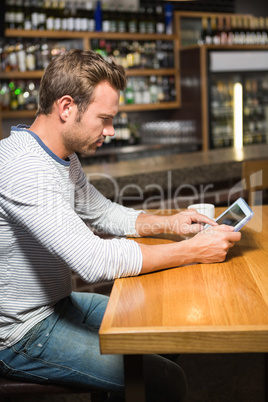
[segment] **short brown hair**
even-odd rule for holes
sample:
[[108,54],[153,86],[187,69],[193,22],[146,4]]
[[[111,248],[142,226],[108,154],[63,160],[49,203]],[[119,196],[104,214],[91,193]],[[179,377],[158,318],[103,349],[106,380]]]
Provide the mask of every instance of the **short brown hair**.
[[50,62],[45,71],[41,81],[39,93],[39,103],[37,115],[43,114],[47,115],[51,113],[54,102],[58,99],[65,95],[70,95],[74,100],[80,113],[84,112],[90,103],[95,86],[101,82],[106,81],[117,90],[124,90],[126,85],[126,74],[124,68],[116,63],[112,60],[108,61],[104,60],[102,56],[95,52],[74,49],[60,55]]

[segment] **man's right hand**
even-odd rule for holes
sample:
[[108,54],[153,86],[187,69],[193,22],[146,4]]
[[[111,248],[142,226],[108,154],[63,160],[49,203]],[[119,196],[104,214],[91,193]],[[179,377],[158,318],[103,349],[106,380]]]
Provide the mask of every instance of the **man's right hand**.
[[234,228],[230,226],[224,225],[219,225],[217,226],[212,226],[197,234],[193,238],[187,241],[192,242],[195,251],[193,254],[194,262],[207,263],[220,262],[224,261],[229,250],[235,243],[241,239],[241,232],[234,232]]

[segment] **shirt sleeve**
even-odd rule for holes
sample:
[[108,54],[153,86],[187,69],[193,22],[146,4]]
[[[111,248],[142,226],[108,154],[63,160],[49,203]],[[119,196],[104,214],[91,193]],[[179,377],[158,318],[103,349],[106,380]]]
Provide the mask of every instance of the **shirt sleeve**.
[[100,232],[121,236],[140,237],[135,228],[137,218],[140,213],[145,213],[141,210],[135,210],[132,208],[128,208],[106,199],[89,181],[82,169],[80,163],[78,160],[72,160],[74,166],[71,172],[72,179],[75,183],[75,210],[80,217],[85,221],[88,221],[90,225]]
[[[81,218],[84,212],[81,206],[85,199],[81,198],[76,206],[79,216],[64,196],[62,185],[55,177],[55,173],[52,168],[48,168],[48,164],[35,155],[22,155],[18,160],[14,160],[6,166],[0,180],[0,194],[2,207],[0,211],[15,229],[17,233],[23,233],[27,238],[25,244],[31,248],[31,238],[38,242],[47,251],[48,257],[51,255],[76,273],[88,282],[94,282],[139,274],[142,266],[142,254],[140,248],[136,242],[128,239],[103,239],[93,233]],[[90,212],[92,204],[86,210],[85,217],[97,225],[108,226],[97,212],[97,205],[93,204],[92,215]],[[101,205],[102,210],[106,208],[112,212],[114,207],[102,200]],[[133,213],[133,220],[130,226],[130,232],[132,230],[136,214]],[[127,233],[129,228],[126,223],[123,232]],[[91,193],[94,197],[94,192],[91,188]]]

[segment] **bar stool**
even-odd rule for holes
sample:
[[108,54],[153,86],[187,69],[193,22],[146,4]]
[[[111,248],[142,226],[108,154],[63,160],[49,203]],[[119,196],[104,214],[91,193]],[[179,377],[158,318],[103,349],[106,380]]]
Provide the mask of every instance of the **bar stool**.
[[103,402],[108,396],[106,392],[97,389],[91,388],[84,388],[72,386],[67,386],[39,384],[33,383],[23,382],[19,380],[11,380],[0,377],[0,402],[12,402],[12,398],[17,396],[28,395],[34,396],[38,395],[57,394],[77,394],[86,393],[91,394],[91,402]]

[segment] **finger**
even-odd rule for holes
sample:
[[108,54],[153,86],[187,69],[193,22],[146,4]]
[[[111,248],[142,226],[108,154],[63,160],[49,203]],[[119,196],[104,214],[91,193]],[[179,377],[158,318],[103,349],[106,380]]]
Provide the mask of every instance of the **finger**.
[[216,226],[218,227],[214,227],[215,230],[220,231],[232,232],[234,231],[234,227],[232,226],[227,225],[223,224],[219,225]]
[[195,222],[204,223],[208,224],[212,226],[218,226],[218,223],[204,215],[197,212],[192,215],[191,216],[192,221]]
[[229,241],[229,248],[232,248],[235,244],[235,242],[233,242]]

